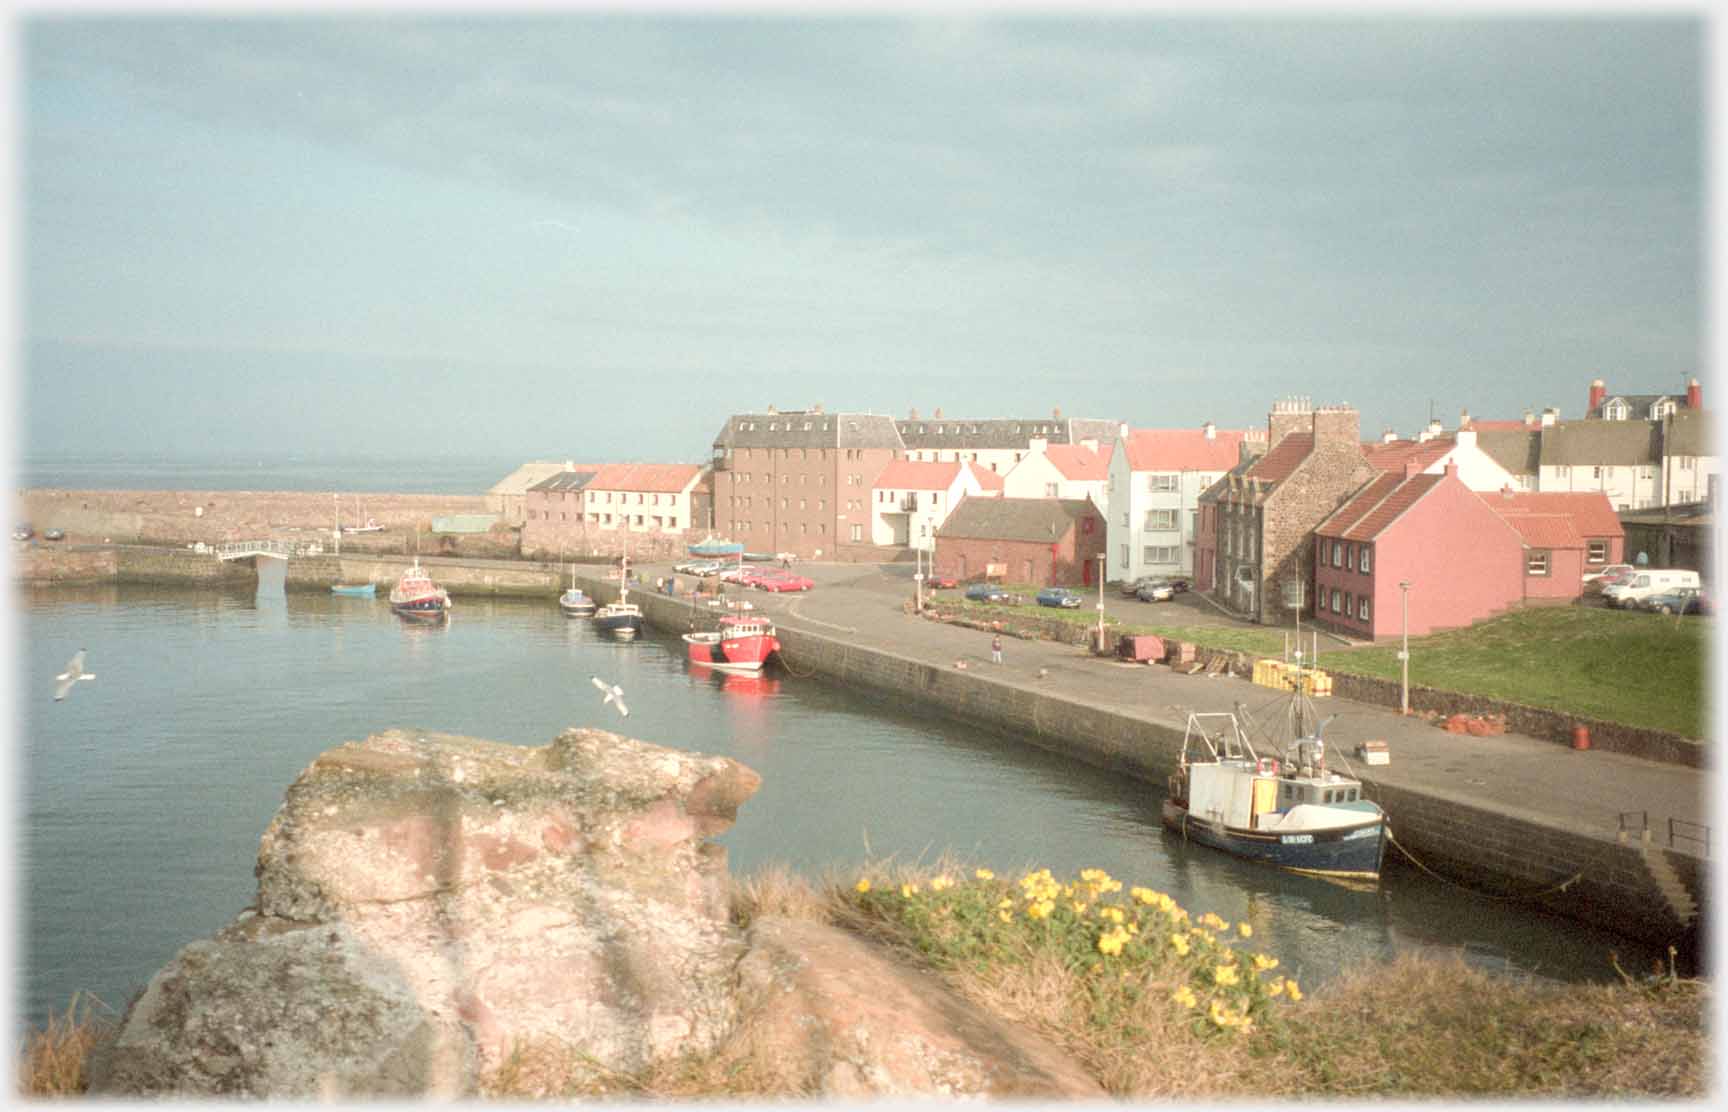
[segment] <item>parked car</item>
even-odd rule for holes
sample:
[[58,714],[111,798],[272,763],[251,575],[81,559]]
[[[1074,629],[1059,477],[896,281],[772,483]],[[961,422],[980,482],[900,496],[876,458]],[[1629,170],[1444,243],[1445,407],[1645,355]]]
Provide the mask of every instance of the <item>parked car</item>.
[[1645,597],[1637,603],[1639,608],[1663,614],[1684,614],[1705,613],[1702,591],[1695,587],[1682,587]]
[[61,541],[65,539],[65,532],[57,526],[44,531],[42,535],[44,540],[49,541]]
[[27,523],[19,523],[13,532],[12,538],[17,541],[29,541],[34,535],[34,529]]
[[1081,596],[1072,590],[1062,587],[1047,587],[1037,592],[1035,599],[1036,603],[1041,606],[1072,609],[1079,608],[1082,604]]
[[1176,592],[1174,586],[1167,580],[1158,579],[1146,582],[1137,591],[1135,597],[1139,600],[1145,602],[1159,602],[1172,600]]
[[1168,585],[1174,593],[1181,593],[1190,590],[1191,580],[1186,577],[1159,575],[1148,575],[1129,581],[1124,581],[1121,587],[1122,593],[1125,597],[1138,597],[1141,588],[1154,585]]
[[953,589],[959,587],[959,581],[955,576],[933,574],[926,577],[926,585],[931,589]]
[[721,582],[730,582],[734,583],[741,582],[746,576],[755,574],[761,571],[760,567],[750,564],[731,564],[716,573]]
[[1689,569],[1647,569],[1637,571],[1629,580],[1609,586],[1603,592],[1604,603],[1624,608],[1637,608],[1640,601],[1651,596],[1682,588],[1700,588],[1700,580],[1697,572]]
[[696,559],[675,563],[672,570],[676,573],[685,574],[703,574],[700,569],[711,566],[717,571],[720,565],[717,561],[702,559]]
[[768,569],[754,573],[743,580],[745,585],[768,592],[807,591],[816,585],[812,579],[783,570]]
[[970,601],[979,601],[989,603],[1010,603],[1014,597],[998,584],[980,583],[968,587],[965,592],[965,598]]
[[1173,592],[1178,594],[1188,592],[1191,587],[1191,579],[1184,577],[1168,577],[1166,580],[1172,588]]
[[1121,592],[1124,597],[1135,597],[1142,586],[1158,581],[1162,577],[1152,576],[1144,576],[1122,582],[1120,586]]
[[1587,584],[1594,584],[1599,587],[1605,586],[1609,583],[1618,581],[1629,576],[1635,570],[1631,564],[1615,564],[1603,567],[1593,572],[1586,572],[1582,577],[1582,583]]

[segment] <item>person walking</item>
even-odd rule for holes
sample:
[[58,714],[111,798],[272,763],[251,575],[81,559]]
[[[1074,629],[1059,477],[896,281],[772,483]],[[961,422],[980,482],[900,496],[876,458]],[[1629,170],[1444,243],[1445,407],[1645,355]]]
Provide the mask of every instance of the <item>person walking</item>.
[[996,664],[1000,664],[1003,662],[1002,653],[1002,640],[1000,634],[996,634],[993,638],[991,645],[992,661]]

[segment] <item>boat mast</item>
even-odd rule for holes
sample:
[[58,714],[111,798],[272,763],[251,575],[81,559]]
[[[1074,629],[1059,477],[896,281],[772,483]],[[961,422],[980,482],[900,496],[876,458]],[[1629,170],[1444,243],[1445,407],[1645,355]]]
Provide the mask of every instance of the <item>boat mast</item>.
[[334,546],[335,556],[340,557],[340,541],[341,533],[339,492],[333,492],[333,501],[335,512]]

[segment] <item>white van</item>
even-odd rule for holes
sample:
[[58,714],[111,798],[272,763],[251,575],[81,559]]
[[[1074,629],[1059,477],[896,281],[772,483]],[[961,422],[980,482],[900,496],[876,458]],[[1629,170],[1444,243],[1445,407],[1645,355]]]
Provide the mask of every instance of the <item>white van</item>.
[[1682,587],[1700,588],[1700,580],[1698,572],[1691,570],[1676,570],[1653,569],[1639,572],[1623,583],[1610,586],[1602,591],[1606,605],[1621,607],[1634,607],[1642,599]]

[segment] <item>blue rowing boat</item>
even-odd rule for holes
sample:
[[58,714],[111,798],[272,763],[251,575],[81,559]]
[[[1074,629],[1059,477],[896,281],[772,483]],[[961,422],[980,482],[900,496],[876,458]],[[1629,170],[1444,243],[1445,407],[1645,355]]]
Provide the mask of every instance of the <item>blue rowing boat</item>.
[[332,585],[331,592],[336,595],[354,597],[375,597],[375,584],[369,583],[352,585],[338,584]]
[[692,556],[713,559],[739,556],[743,553],[744,547],[743,543],[724,541],[711,536],[699,542],[689,545],[687,551]]

